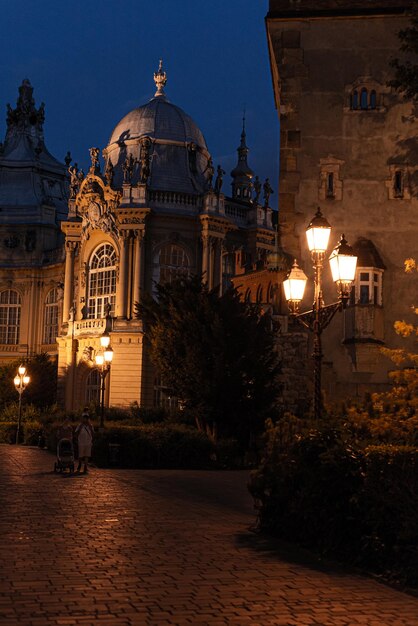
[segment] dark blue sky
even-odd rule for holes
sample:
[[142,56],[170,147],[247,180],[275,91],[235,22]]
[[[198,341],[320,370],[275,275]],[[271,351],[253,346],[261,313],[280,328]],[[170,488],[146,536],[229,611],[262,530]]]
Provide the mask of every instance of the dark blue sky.
[[0,134],[5,135],[5,103],[15,104],[18,86],[24,77],[31,80],[37,105],[43,100],[46,104],[45,136],[50,152],[62,160],[67,150],[71,150],[74,160],[84,167],[89,163],[88,149],[92,146],[105,147],[114,126],[130,110],[150,99],[155,91],[153,76],[161,56],[168,76],[166,91],[168,98],[187,112],[201,128],[215,163],[220,162],[228,173],[235,164],[241,129],[242,109],[246,106],[247,142],[251,150],[249,164],[261,178],[269,176],[275,191],[272,202],[276,207],[278,166],[278,120],[273,98],[264,21],[269,0],[88,0],[59,1],[55,0],[24,0],[9,2],[2,0],[2,35],[0,42]]

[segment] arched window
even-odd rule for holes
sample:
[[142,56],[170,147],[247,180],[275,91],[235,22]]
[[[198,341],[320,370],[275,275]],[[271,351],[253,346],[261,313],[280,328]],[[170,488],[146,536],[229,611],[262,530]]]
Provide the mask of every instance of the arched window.
[[106,314],[105,306],[110,303],[111,309],[110,313],[114,312],[116,289],[116,252],[112,245],[107,243],[100,246],[93,254],[91,258],[88,270],[88,318],[92,319],[103,318]]
[[358,104],[359,106],[358,99],[358,91],[356,90],[352,93],[351,98],[351,108],[354,110],[358,109]]
[[99,404],[100,400],[100,392],[101,384],[100,375],[97,369],[92,369],[87,378],[86,383],[85,403],[88,404],[92,403]]
[[256,302],[258,303],[262,303],[263,301],[263,289],[261,285],[259,285],[258,289],[257,287]]
[[374,90],[372,90],[370,94],[370,109],[376,109],[377,100],[376,97],[376,91]]
[[19,343],[21,309],[21,299],[19,293],[14,290],[6,290],[0,293],[0,343],[15,345]]
[[329,172],[328,174],[327,172],[326,185],[326,195],[328,198],[332,198],[335,196],[334,185],[334,174],[333,172]]
[[190,264],[188,256],[183,247],[176,244],[167,244],[161,248],[157,255],[154,267],[154,281],[157,283],[170,283],[179,278],[189,276],[190,270]]
[[368,108],[368,93],[366,88],[362,88],[360,98],[360,108],[363,110],[367,110]]
[[250,303],[251,301],[251,290],[249,287],[246,291],[244,300],[245,300],[246,303]]
[[56,338],[58,334],[58,290],[55,287],[48,292],[45,302],[43,344],[52,344],[56,342]]

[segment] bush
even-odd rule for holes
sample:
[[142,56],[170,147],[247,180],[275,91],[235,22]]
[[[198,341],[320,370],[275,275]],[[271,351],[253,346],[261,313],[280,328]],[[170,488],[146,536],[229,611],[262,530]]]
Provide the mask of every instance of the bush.
[[10,421],[4,421],[0,422],[0,443],[15,443],[16,435],[17,424],[16,420],[12,422]]
[[358,445],[346,423],[342,422],[333,425],[298,421],[292,418],[275,425],[269,423],[266,436],[265,454],[259,469],[251,474],[249,487],[258,507],[260,528],[319,552],[341,559],[410,585],[417,585],[418,539],[418,448],[390,445],[372,446]]

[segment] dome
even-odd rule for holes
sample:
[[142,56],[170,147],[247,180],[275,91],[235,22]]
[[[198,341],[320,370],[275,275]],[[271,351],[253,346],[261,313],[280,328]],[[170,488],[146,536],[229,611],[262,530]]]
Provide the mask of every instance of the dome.
[[207,187],[207,177],[206,173],[210,156],[202,133],[194,121],[179,107],[168,101],[163,89],[167,79],[161,63],[159,69],[154,75],[157,91],[154,97],[147,103],[131,111],[117,124],[111,135],[108,146],[104,152],[106,159],[110,160],[114,169],[113,185],[121,186],[124,179],[124,170],[129,159],[131,163],[130,182],[135,185],[140,179],[140,165],[144,142],[149,142],[149,174],[146,181],[150,189],[196,194],[205,191]]

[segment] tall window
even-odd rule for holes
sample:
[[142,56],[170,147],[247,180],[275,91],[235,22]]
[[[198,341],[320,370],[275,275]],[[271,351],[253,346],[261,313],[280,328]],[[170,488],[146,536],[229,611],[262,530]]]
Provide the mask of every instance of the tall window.
[[21,299],[19,293],[14,290],[6,290],[0,293],[0,344],[10,344],[15,345],[19,343],[21,309]]
[[58,290],[54,288],[49,291],[45,302],[44,325],[44,331],[43,344],[52,344],[56,342],[56,338],[58,334]]
[[85,400],[86,404],[94,403],[98,404],[100,400],[100,388],[101,384],[100,377],[99,373],[97,369],[92,369],[87,378],[86,385],[86,389]]
[[176,244],[168,244],[161,248],[157,256],[154,271],[154,281],[157,283],[170,283],[179,278],[188,276],[190,272],[190,264],[188,256],[185,251],[184,248]]
[[91,258],[88,274],[88,317],[92,319],[103,318],[106,314],[106,305],[110,304],[112,313],[114,311],[116,290],[116,253],[112,245],[106,243],[100,246],[94,253]]
[[222,291],[223,293],[232,286],[232,280],[231,280],[235,273],[235,255],[231,253],[227,253],[222,256]]

